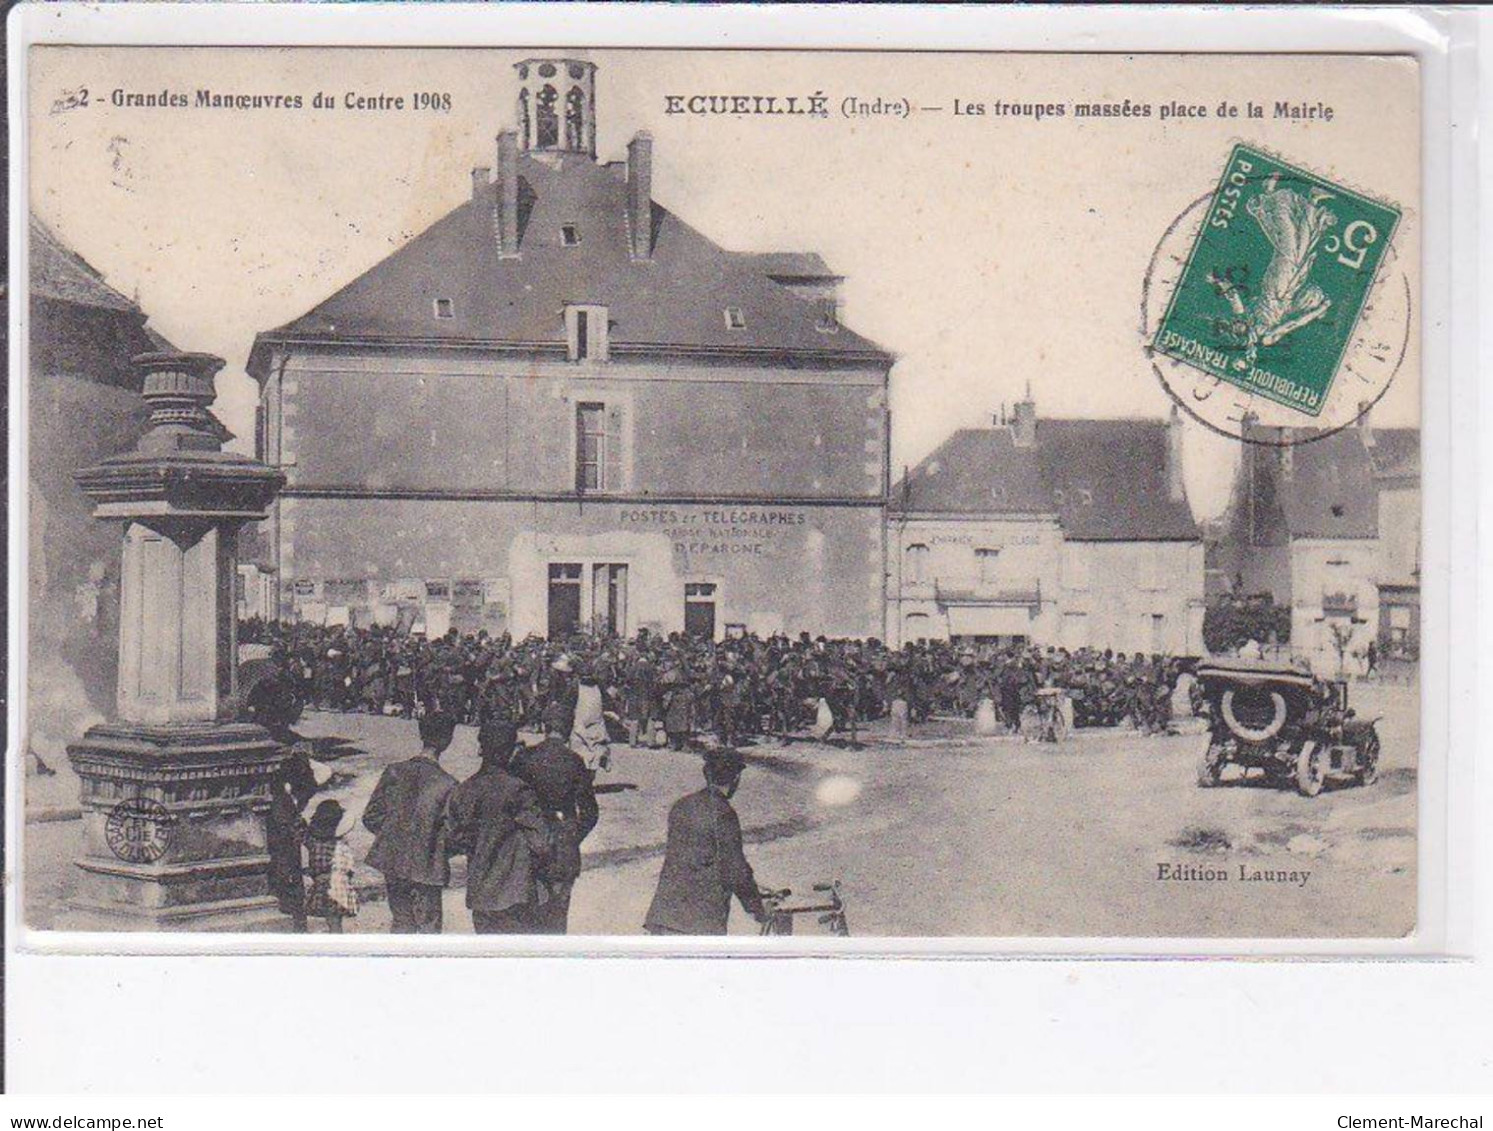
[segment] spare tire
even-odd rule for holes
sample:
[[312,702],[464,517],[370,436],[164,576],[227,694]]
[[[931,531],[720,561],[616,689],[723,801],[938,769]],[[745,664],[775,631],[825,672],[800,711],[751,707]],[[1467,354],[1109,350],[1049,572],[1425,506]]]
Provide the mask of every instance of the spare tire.
[[1287,721],[1288,713],[1284,697],[1278,691],[1268,691],[1262,688],[1230,689],[1223,692],[1220,702],[1220,710],[1225,723],[1233,734],[1241,740],[1257,744],[1267,742],[1278,735]]

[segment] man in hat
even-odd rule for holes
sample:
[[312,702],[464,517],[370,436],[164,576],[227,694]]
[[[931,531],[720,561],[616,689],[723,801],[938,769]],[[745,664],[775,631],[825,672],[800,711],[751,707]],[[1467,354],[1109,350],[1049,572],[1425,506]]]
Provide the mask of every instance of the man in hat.
[[717,749],[706,753],[704,764],[705,787],[676,801],[669,811],[665,857],[654,898],[645,919],[645,930],[654,935],[725,935],[733,895],[747,912],[761,921],[766,913],[752,868],[745,857],[740,821],[729,800],[737,790],[746,761],[733,749]]
[[574,662],[568,654],[562,654],[552,663],[547,697],[542,717],[544,729],[560,736],[562,740],[569,736],[574,726],[578,695],[578,684],[576,679]]
[[481,766],[475,775],[455,787],[447,801],[448,851],[468,856],[466,906],[471,910],[476,933],[525,933],[532,930],[538,908],[538,874],[550,851],[550,828],[533,790],[508,770],[517,740],[517,731],[510,721],[495,719],[483,723],[478,738]]
[[451,877],[445,843],[445,806],[456,781],[437,761],[454,738],[455,717],[438,711],[424,715],[418,723],[423,750],[413,758],[387,766],[363,812],[363,823],[376,837],[367,857],[368,864],[384,874],[392,920],[391,933],[442,933],[442,892]]
[[580,757],[567,746],[560,732],[550,730],[539,745],[520,747],[511,760],[511,772],[533,790],[546,819],[552,850],[541,872],[540,905],[533,919],[535,933],[566,934],[571,893],[581,870],[581,844],[597,824],[600,816],[591,774]]

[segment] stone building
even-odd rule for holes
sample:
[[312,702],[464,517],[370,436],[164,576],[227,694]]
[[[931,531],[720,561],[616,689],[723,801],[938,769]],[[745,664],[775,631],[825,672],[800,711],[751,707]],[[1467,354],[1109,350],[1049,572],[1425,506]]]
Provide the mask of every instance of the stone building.
[[282,617],[401,625],[435,635],[449,628],[561,636],[578,629],[631,634],[642,628],[717,636],[741,630],[874,635],[882,630],[888,434],[887,391],[892,356],[841,323],[835,276],[817,255],[728,252],[653,198],[651,137],[638,133],[621,162],[596,160],[596,67],[579,59],[545,58],[518,63],[517,129],[498,134],[495,167],[473,169],[469,200],[303,316],[257,336],[248,367],[261,386],[257,453],[289,476],[267,532]]
[[29,222],[28,486],[29,725],[31,746],[49,760],[61,756],[63,744],[77,735],[80,720],[101,716],[112,706],[116,685],[120,555],[118,530],[93,520],[88,500],[78,491],[73,472],[132,447],[144,428],[145,409],[129,359],[139,353],[173,347],[145,324],[148,317],[36,217]]
[[1251,423],[1229,505],[1209,552],[1210,564],[1226,589],[1243,595],[1268,594],[1275,603],[1291,609],[1291,650],[1325,673],[1357,669],[1357,660],[1372,639],[1393,652],[1412,656],[1418,650],[1420,510],[1418,429],[1374,429],[1366,411],[1355,426],[1324,434],[1312,429],[1267,428]]
[[959,430],[894,486],[889,504],[889,635],[894,643],[922,639],[1026,641],[1044,645],[1187,654],[1202,652],[1203,552],[1199,529],[1189,507],[1180,466],[1181,424],[1175,413],[1170,420],[1039,419],[1029,394],[1009,419],[998,418],[990,428]]

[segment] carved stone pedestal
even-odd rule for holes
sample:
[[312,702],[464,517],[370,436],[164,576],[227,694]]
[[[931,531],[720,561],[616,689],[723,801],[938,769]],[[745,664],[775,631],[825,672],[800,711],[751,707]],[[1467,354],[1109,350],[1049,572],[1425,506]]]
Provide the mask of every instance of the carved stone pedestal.
[[81,782],[84,840],[75,899],[63,928],[99,930],[256,930],[288,927],[269,891],[266,816],[284,754],[262,727],[233,721],[237,708],[235,587],[237,534],[243,523],[260,520],[285,479],[279,471],[220,448],[228,433],[208,411],[221,359],[202,354],[158,353],[136,357],[152,419],[135,450],[79,472],[76,480],[95,505],[95,517],[123,525],[118,721],[94,727],[68,753]]
[[272,782],[285,756],[263,728],[246,723],[158,726],[118,724],[97,725],[68,750],[81,782],[84,844],[71,911],[60,927],[77,930],[262,930],[288,927],[268,889],[265,826]]

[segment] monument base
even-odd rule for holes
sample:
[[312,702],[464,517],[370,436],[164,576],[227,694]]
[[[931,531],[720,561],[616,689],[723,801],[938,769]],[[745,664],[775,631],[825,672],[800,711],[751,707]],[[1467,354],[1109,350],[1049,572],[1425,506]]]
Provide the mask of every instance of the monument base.
[[76,862],[79,873],[69,912],[58,922],[59,929],[100,931],[244,931],[289,930],[290,920],[280,912],[268,886],[267,818],[273,784],[287,755],[262,727],[241,723],[198,723],[155,726],[116,723],[95,726],[67,752],[80,781],[84,851]]

